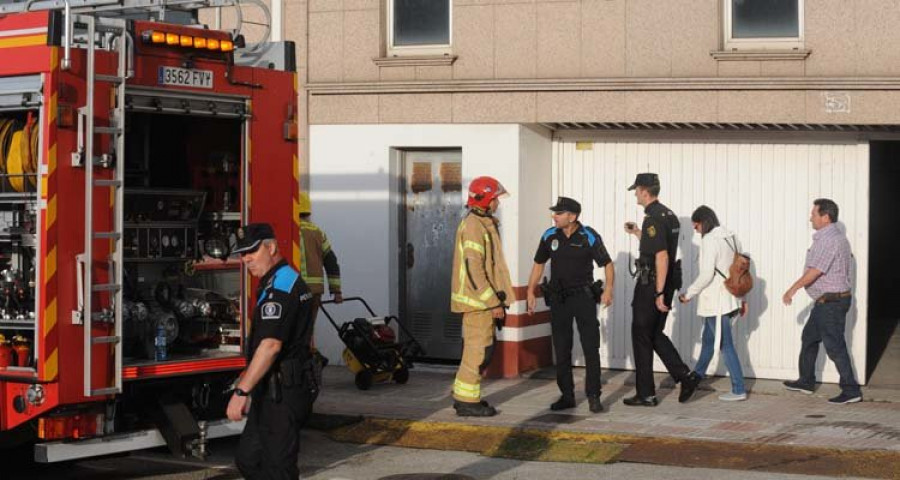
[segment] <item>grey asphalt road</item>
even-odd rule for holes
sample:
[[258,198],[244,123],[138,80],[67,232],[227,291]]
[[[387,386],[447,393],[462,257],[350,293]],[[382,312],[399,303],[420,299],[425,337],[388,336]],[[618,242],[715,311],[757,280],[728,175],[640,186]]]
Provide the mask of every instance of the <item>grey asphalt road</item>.
[[[663,478],[670,480],[772,480],[814,480],[828,477],[777,474],[758,472],[672,467],[652,465],[621,463],[605,465],[530,462],[484,457],[473,453],[425,450],[337,443],[330,440],[320,431],[304,431],[300,462],[301,478],[317,480],[459,480],[580,479]],[[153,479],[158,480],[229,480],[242,478],[232,464],[237,439],[220,439],[210,443],[211,454],[206,462],[173,458],[163,449],[134,453],[126,456],[87,460],[56,465],[37,465],[25,461],[22,452],[0,452],[0,479],[5,480],[89,480]]]

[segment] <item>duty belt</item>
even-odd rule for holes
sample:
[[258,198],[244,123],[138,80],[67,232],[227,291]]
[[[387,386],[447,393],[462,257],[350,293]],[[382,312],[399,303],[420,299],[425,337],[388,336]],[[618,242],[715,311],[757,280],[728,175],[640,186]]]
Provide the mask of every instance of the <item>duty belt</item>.
[[590,288],[590,284],[587,284],[578,286],[570,287],[561,289],[559,293],[565,298],[570,297],[581,294],[585,294],[589,295],[592,293]]
[[655,282],[656,276],[655,265],[652,264],[639,258],[634,261],[636,269],[633,274],[633,278],[637,279],[641,285],[646,285]]
[[559,287],[559,282],[555,280],[548,283],[545,278],[540,287],[547,305],[551,306],[565,302],[567,298],[583,295],[599,298],[602,293],[602,281],[594,282],[598,285],[596,293],[593,288],[594,284],[584,284],[576,286],[566,287]]
[[257,385],[257,389],[254,393],[267,396],[270,400],[276,403],[280,402],[282,398],[283,388],[287,388],[305,386],[317,390],[318,385],[314,376],[313,358],[309,358],[304,360],[293,358],[280,361],[272,366],[264,377],[262,381]]

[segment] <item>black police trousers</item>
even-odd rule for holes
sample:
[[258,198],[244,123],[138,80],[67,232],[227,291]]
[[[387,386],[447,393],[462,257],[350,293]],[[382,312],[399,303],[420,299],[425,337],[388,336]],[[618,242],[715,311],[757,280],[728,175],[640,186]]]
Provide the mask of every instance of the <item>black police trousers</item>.
[[563,396],[574,397],[574,386],[572,368],[573,330],[573,317],[577,325],[586,366],[585,391],[587,396],[600,395],[601,391],[601,367],[599,349],[600,338],[599,325],[597,317],[597,303],[593,297],[585,293],[569,296],[562,302],[551,306],[551,319],[552,339],[555,351],[555,357],[557,384]]
[[[664,331],[668,313],[659,311],[656,307],[655,286],[652,282],[646,285],[636,284],[633,301],[632,341],[636,375],[636,384],[637,396],[646,397],[655,396],[655,385],[653,373],[653,351],[660,357],[671,376],[678,382],[687,377],[690,371],[681,358],[675,347]],[[670,306],[674,292],[668,290],[664,296],[665,303]]]
[[309,388],[301,385],[283,386],[281,402],[275,402],[266,394],[253,394],[246,425],[240,439],[236,462],[239,471],[247,480],[295,480],[299,478],[298,456],[299,450],[299,438],[301,426],[305,423],[310,410],[308,406],[311,394]]

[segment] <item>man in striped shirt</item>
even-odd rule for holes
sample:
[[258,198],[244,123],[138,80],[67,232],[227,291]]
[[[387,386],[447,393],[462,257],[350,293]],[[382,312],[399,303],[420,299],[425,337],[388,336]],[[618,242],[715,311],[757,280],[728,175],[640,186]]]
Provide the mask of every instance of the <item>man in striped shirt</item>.
[[804,274],[783,294],[784,305],[790,305],[794,294],[803,287],[815,303],[802,333],[802,344],[799,359],[799,380],[783,382],[787,389],[812,394],[815,386],[815,366],[820,343],[824,343],[826,353],[834,362],[840,376],[841,394],[828,400],[832,404],[856,403],[862,400],[860,387],[855,378],[845,340],[846,315],[851,305],[851,267],[852,255],[849,243],[844,233],[837,227],[838,207],[834,201],[825,198],[815,200],[810,220],[816,232],[813,236],[813,244],[807,253]]

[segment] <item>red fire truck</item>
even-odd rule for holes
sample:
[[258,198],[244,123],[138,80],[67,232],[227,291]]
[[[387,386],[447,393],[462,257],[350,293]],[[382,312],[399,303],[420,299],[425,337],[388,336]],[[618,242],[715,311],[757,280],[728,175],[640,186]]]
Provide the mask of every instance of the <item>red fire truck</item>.
[[247,47],[238,33],[208,29],[197,23],[197,7],[230,5],[238,0],[30,0],[0,5],[0,447],[33,442],[37,461],[51,462],[167,445],[174,453],[204,455],[206,439],[239,433],[243,425],[223,420],[228,388],[245,364],[242,345],[248,331],[247,316],[254,284],[230,249],[237,226],[248,221],[272,223],[288,260],[298,263],[297,84],[291,43],[261,43]]

